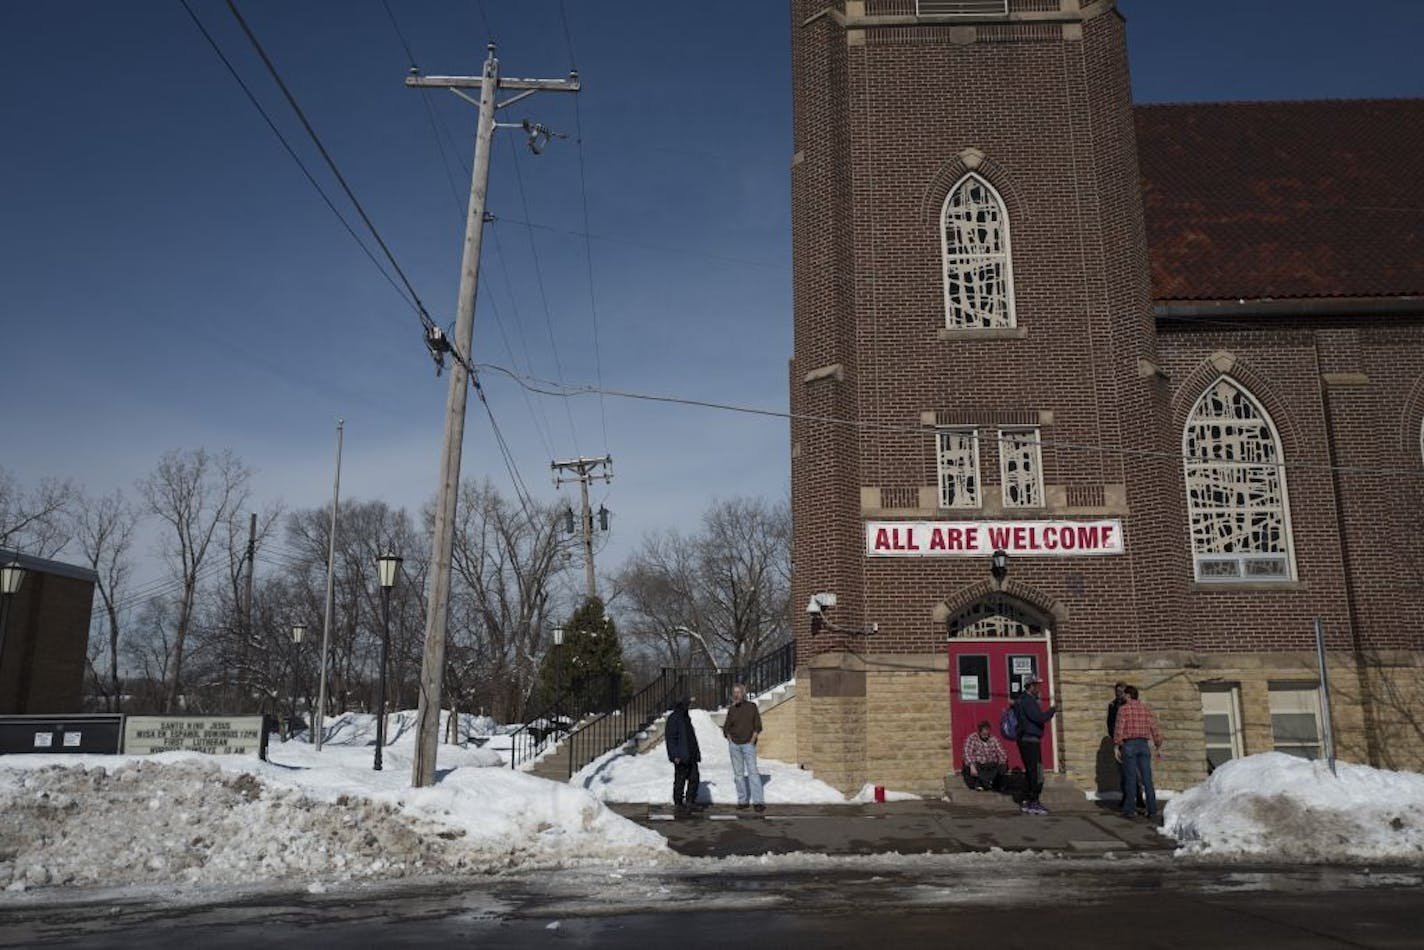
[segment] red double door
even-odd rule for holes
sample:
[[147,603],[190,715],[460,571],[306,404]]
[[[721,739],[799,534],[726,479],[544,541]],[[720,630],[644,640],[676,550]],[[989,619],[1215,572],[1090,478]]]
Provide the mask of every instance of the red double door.
[[[1048,642],[1043,639],[986,638],[982,639],[953,639],[948,646],[952,759],[956,770],[963,768],[963,749],[966,738],[976,730],[980,722],[989,720],[993,732],[1007,751],[1011,768],[1020,768],[1022,763],[1014,742],[1004,739],[1000,731],[1000,720],[1004,710],[1021,695],[1023,681],[1031,674],[1047,681]],[[1045,769],[1052,770],[1056,764],[1052,730],[1047,728],[1043,740],[1043,761]],[[1050,684],[1045,682],[1040,689],[1040,703],[1045,708],[1051,705]]]

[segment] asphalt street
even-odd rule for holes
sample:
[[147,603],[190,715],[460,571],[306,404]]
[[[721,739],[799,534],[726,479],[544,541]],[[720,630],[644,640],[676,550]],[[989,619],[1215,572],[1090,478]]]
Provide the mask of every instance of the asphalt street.
[[13,903],[0,906],[0,946],[87,948],[138,946],[157,948],[418,947],[454,942],[482,947],[707,947],[766,942],[769,946],[892,947],[952,942],[995,947],[1368,947],[1424,947],[1424,871],[1415,869],[1192,867],[1157,854],[1118,859],[919,855],[827,860],[826,867],[809,868],[748,860],[685,862],[675,869],[619,870],[606,867],[456,880],[413,881],[320,894],[267,894],[231,901],[173,903],[161,894],[95,896],[85,901]]

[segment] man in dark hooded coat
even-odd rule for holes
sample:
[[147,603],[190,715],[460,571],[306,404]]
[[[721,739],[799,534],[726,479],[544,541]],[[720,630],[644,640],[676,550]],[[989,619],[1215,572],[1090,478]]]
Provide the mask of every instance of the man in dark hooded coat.
[[673,799],[676,813],[680,816],[689,816],[697,805],[697,799],[700,786],[699,764],[701,757],[697,738],[689,713],[689,700],[680,698],[666,721],[664,733],[667,756],[674,766]]

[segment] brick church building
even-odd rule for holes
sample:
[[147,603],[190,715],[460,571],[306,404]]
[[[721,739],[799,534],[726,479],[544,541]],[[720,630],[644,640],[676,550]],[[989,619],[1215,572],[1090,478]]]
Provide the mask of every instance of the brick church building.
[[1341,758],[1388,767],[1424,767],[1424,299],[1424,182],[1416,166],[1424,144],[1424,100],[1133,105],[1123,19],[1110,0],[792,0],[794,343],[790,371],[797,694],[787,725],[798,762],[844,790],[869,782],[931,792],[958,766],[962,739],[983,718],[995,722],[1028,673],[1044,676],[1062,710],[1044,759],[1085,789],[1117,787],[1104,715],[1116,679],[1136,683],[1162,718],[1167,744],[1158,786],[1182,789],[1228,758],[1272,750],[1320,756],[1325,734],[1312,624],[1324,625],[1337,749]]

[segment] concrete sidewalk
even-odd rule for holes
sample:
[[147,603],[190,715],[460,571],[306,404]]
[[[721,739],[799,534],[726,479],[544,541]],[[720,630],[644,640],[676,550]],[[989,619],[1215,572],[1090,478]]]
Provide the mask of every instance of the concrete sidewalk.
[[671,806],[609,804],[620,814],[661,833],[677,853],[698,857],[804,852],[833,855],[863,855],[883,853],[955,853],[987,851],[994,848],[1010,851],[1038,850],[1084,854],[1163,852],[1175,848],[1174,842],[1159,832],[1157,823],[1141,819],[1129,821],[1090,802],[1046,816],[1024,816],[1006,796],[987,795],[972,804],[930,800],[859,805],[770,805],[764,815],[717,805],[695,818],[675,818]]

